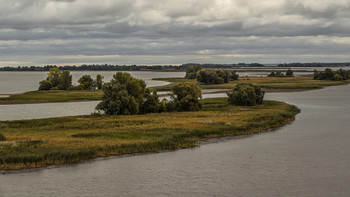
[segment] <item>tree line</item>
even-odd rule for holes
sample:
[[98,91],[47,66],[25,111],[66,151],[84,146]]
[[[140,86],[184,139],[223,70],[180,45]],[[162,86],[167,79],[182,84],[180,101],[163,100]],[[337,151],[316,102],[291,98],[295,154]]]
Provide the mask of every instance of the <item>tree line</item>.
[[324,71],[320,71],[314,70],[313,80],[334,80],[338,81],[350,79],[350,70],[339,69],[339,70],[334,71],[330,68],[326,68]]
[[187,67],[186,72],[185,78],[188,79],[195,79],[199,82],[201,82],[207,84],[218,84],[229,83],[229,81],[239,80],[238,79],[238,74],[236,74],[236,71],[231,71],[220,69],[208,69],[204,70],[201,65],[192,65]]
[[274,72],[274,71],[270,73],[267,77],[294,77],[294,72],[290,69],[288,69],[284,75],[281,71]]
[[80,71],[155,71],[153,70],[162,71],[185,71],[189,66],[198,65],[202,66],[204,68],[224,68],[247,67],[262,67],[265,65],[256,63],[248,64],[241,63],[237,64],[206,64],[186,63],[188,64],[176,65],[118,65],[102,64],[82,65],[78,66],[74,65],[58,66],[54,65],[38,66],[28,66],[8,67],[10,66],[0,68],[0,71],[48,71],[52,68],[58,68],[59,70]]
[[350,66],[350,63],[348,62],[344,63],[290,63],[278,64],[279,67],[341,67]]
[[92,76],[88,75],[83,75],[78,81],[79,85],[73,85],[72,82],[72,76],[69,71],[65,70],[62,71],[55,67],[50,69],[47,75],[48,75],[46,79],[39,82],[39,90],[89,90],[102,89],[103,83],[103,76],[99,74],[97,75],[95,80],[90,77]]

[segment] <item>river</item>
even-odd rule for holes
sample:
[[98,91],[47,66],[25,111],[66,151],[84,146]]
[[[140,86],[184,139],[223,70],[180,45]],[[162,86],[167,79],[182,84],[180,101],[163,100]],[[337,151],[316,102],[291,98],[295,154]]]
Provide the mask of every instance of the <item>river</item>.
[[202,145],[198,148],[156,153],[98,159],[78,164],[16,172],[7,173],[0,175],[0,196],[6,197],[11,196],[316,196],[350,196],[350,135],[350,85],[344,86],[329,87],[324,89],[304,92],[290,93],[272,93],[266,95],[266,99],[280,100],[297,105],[301,110],[294,122],[283,127],[271,131],[249,136]]

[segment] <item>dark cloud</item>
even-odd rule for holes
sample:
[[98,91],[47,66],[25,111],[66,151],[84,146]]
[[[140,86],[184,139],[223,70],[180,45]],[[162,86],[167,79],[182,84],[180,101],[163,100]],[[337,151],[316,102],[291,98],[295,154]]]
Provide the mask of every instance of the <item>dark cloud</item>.
[[143,1],[131,0],[103,0],[99,1],[87,0],[14,0],[10,1],[0,0],[1,5],[0,10],[0,67],[12,64],[46,64],[52,61],[58,64],[89,62],[106,63],[182,63],[190,61],[210,62],[253,62],[259,59],[259,62],[300,61],[308,60],[320,61],[326,58],[330,61],[349,61],[346,53],[350,48],[350,0],[338,0],[334,1],[326,0],[296,0],[292,1],[282,0],[269,1],[249,0],[236,0],[232,1],[214,0],[147,0]]

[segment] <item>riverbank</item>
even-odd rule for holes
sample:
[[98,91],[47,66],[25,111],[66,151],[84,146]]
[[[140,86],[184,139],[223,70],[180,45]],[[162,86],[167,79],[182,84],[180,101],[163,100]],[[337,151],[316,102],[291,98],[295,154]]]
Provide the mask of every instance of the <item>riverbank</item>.
[[178,112],[155,114],[124,116],[80,116],[18,121],[4,121],[0,122],[1,133],[8,139],[0,144],[0,170],[16,170],[26,168],[33,168],[77,162],[93,158],[134,153],[151,152],[163,150],[172,150],[182,148],[191,148],[199,145],[199,141],[204,141],[213,137],[247,135],[263,131],[273,127],[278,127],[292,121],[299,110],[294,106],[285,103],[273,101],[264,101],[263,105],[251,107],[233,106],[229,105],[226,98],[203,99],[204,109],[198,112]]
[[[350,83],[350,80],[342,81],[335,81],[313,80],[312,77],[285,77],[281,78],[275,77],[240,77],[239,80],[224,84],[214,85],[207,85],[199,83],[194,80],[181,78],[156,78],[152,80],[160,80],[170,82],[170,84],[151,88],[149,89],[156,91],[170,91],[172,86],[178,83],[183,82],[196,83],[202,90],[204,95],[207,92],[213,93],[212,90],[216,93],[222,93],[230,91],[237,83],[252,83],[262,88],[266,92],[295,92],[318,89],[328,86],[341,85]],[[56,102],[68,102],[91,101],[96,101],[101,100],[103,93],[101,90],[86,90],[74,91],[53,90],[49,91],[34,91],[18,94],[9,95],[9,97],[0,97],[0,105],[17,104],[51,103]],[[168,95],[160,93],[161,97],[169,96]]]

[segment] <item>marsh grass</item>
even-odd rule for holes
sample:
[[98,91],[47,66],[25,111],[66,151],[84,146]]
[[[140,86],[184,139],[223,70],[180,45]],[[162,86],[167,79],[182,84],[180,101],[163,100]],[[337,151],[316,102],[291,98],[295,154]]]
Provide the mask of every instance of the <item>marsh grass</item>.
[[155,114],[124,116],[99,116],[95,115],[13,121],[6,121],[0,122],[0,131],[7,139],[6,143],[0,144],[0,169],[7,170],[12,170],[24,168],[42,167],[48,165],[72,163],[97,157],[134,153],[158,151],[168,149],[188,148],[198,146],[198,142],[213,137],[217,137],[237,135],[246,135],[256,133],[272,127],[277,127],[293,120],[298,110],[295,106],[273,101],[264,101],[263,105],[251,107],[232,106],[227,103],[227,98],[203,99],[203,111],[191,112],[178,112]]

